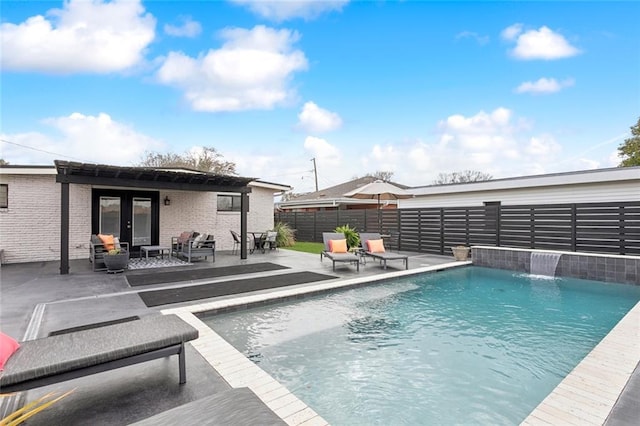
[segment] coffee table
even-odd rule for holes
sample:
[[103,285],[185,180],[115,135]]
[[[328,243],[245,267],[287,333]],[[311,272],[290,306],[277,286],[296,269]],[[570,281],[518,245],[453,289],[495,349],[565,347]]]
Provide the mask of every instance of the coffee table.
[[151,251],[158,251],[162,258],[164,258],[164,254],[165,250],[168,254],[169,259],[171,256],[171,251],[170,247],[166,246],[154,245],[150,245],[148,246],[141,246],[141,250],[145,253],[145,258],[148,259],[150,250]]

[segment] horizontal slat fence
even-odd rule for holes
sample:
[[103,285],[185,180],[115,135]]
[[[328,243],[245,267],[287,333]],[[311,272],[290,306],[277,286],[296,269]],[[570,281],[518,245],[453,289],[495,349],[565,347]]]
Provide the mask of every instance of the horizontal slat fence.
[[329,232],[342,225],[349,225],[361,232],[399,233],[399,250],[437,254],[450,254],[450,248],[457,245],[482,245],[523,248],[617,254],[640,255],[640,202],[598,203],[539,205],[457,207],[387,210],[347,210],[308,212],[280,212],[275,214],[274,221],[288,223],[296,232],[296,240],[322,242],[322,232]]

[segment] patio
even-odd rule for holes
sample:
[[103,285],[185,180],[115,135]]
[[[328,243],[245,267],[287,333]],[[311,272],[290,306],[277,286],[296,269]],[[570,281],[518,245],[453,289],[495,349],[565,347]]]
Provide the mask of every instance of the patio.
[[[0,320],[3,332],[21,340],[43,337],[55,331],[165,310],[207,301],[203,300],[147,307],[137,293],[142,291],[185,288],[201,284],[305,272],[335,276],[337,280],[379,275],[385,272],[373,262],[361,267],[359,274],[353,267],[341,266],[332,271],[331,262],[320,262],[319,256],[280,249],[263,254],[256,253],[243,260],[227,252],[216,253],[216,262],[204,261],[177,268],[159,268],[152,271],[192,270],[269,262],[289,268],[238,275],[132,287],[128,283],[126,277],[147,273],[151,270],[134,270],[121,274],[108,274],[104,272],[92,272],[90,263],[86,259],[70,261],[70,275],[59,275],[60,262],[45,262],[3,265],[0,270],[2,285],[2,297],[0,303]],[[28,402],[53,391],[62,393],[75,388],[73,393],[57,404],[29,420],[30,425],[59,424],[73,424],[120,425],[139,421],[155,414],[213,394],[220,394],[219,404],[211,408],[212,416],[222,419],[235,418],[238,424],[271,424],[272,418],[264,413],[266,406],[248,411],[237,403],[232,389],[195,349],[187,344],[187,384],[178,385],[175,360],[166,358],[110,371],[32,390],[24,393]],[[412,254],[410,264],[412,269],[451,262],[452,257]],[[230,294],[214,298],[219,301],[236,296]],[[246,414],[241,418],[233,415],[242,411]],[[257,294],[271,291],[264,289],[253,293]],[[389,273],[397,269],[390,266]]]

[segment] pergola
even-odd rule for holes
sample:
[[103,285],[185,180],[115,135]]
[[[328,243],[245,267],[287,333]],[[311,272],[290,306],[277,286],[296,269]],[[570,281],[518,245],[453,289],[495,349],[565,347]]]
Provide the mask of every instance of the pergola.
[[56,182],[61,184],[61,224],[60,247],[60,274],[69,274],[69,184],[82,184],[106,186],[118,188],[140,188],[162,190],[198,191],[217,192],[232,192],[241,194],[241,231],[242,241],[240,254],[242,259],[247,259],[247,230],[248,196],[252,189],[247,185],[256,178],[251,178],[209,173],[198,171],[161,169],[149,167],[122,167],[116,166],[55,160],[54,163],[57,171]]

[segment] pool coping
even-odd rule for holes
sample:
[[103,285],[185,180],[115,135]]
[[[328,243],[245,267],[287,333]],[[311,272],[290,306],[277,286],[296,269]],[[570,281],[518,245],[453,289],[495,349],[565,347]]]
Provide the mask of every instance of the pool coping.
[[[199,331],[200,337],[190,343],[232,388],[248,387],[277,415],[289,425],[329,425],[329,423],[276,380],[227,342],[200,319],[197,315],[206,312],[222,312],[235,309],[243,309],[256,305],[284,301],[327,292],[332,290],[359,286],[427,272],[435,272],[451,268],[472,265],[471,260],[385,273],[381,275],[300,285],[260,294],[255,294],[182,307],[162,310],[163,314],[175,313]],[[544,425],[561,423],[571,425],[604,424],[640,359],[640,301],[622,319],[531,413],[523,420],[522,425]]]

